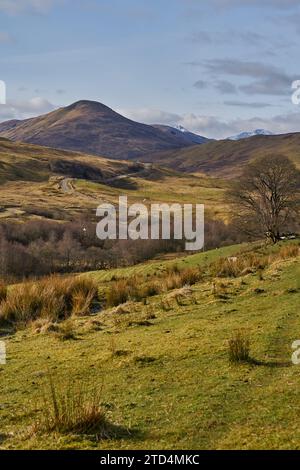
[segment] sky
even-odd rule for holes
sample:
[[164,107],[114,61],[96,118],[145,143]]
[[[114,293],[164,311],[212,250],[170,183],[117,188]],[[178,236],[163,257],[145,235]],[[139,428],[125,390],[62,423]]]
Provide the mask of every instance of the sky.
[[198,134],[213,138],[224,138],[242,131],[264,128],[275,133],[300,132],[300,107],[292,103],[292,82],[300,79],[299,47],[300,43],[300,0],[0,0],[0,80],[5,81],[7,90],[7,105],[0,105],[0,121],[36,116],[83,99],[99,101],[134,120],[151,124],[181,125]]

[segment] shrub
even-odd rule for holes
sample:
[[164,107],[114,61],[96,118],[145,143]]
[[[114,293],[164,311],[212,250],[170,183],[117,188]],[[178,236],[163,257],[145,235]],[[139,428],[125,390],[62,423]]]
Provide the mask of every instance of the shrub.
[[248,337],[242,332],[237,332],[229,341],[229,360],[234,363],[241,362],[248,362],[250,359],[250,342]]

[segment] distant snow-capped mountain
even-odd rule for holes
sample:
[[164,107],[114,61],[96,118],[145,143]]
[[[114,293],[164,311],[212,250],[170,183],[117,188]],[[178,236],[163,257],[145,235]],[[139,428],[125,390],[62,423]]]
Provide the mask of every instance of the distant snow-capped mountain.
[[274,135],[273,133],[267,130],[263,129],[257,129],[251,132],[243,132],[238,134],[234,136],[229,137],[227,140],[231,140],[236,141],[248,138],[251,137],[264,135],[262,136],[269,136]]
[[194,144],[201,144],[206,143],[212,140],[202,136],[194,133],[188,130],[182,126],[181,125],[177,125],[173,127],[165,125],[154,125],[155,128],[159,129],[165,133],[185,140],[187,144],[191,145]]

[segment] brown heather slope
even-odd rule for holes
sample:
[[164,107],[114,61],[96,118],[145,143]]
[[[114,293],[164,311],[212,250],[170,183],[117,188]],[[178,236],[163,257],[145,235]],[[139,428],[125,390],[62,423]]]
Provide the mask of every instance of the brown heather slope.
[[152,202],[181,203],[195,203],[200,201],[206,204],[207,214],[226,220],[228,208],[224,202],[224,192],[228,184],[218,179],[181,174],[174,171],[147,164],[125,161],[109,160],[101,157],[68,151],[53,149],[25,143],[16,143],[0,138],[0,219],[7,218],[18,220],[37,218],[47,218],[59,220],[67,220],[88,214],[90,218],[95,217],[97,206],[103,202],[117,204],[119,196],[127,194],[129,203],[142,202],[148,205]]
[[137,159],[142,155],[154,152],[179,148],[194,145],[194,140],[179,132],[175,133],[167,132],[159,128],[135,122],[122,116],[101,103],[89,101],[80,101],[67,107],[59,109],[42,116],[22,121],[13,120],[0,124],[0,136],[9,138],[14,141],[26,142],[51,147],[83,152],[93,155],[98,155],[121,160]]
[[239,175],[244,164],[258,157],[278,153],[282,154],[288,157],[300,168],[300,133],[270,136],[258,136],[238,141],[231,141],[227,140],[210,142],[205,144],[177,150],[173,151],[163,152],[142,157],[140,161],[149,162],[158,162],[162,166],[168,167],[178,171],[193,173],[203,173],[212,176],[226,178],[234,178]]
[[25,143],[17,143],[4,139],[0,139],[0,185],[10,181],[29,181],[36,182],[47,181],[52,176],[59,176],[73,178],[79,178],[101,182],[106,182],[107,180],[143,169],[143,165],[131,162],[111,160],[104,158],[87,155],[82,153],[63,150],[59,150]]

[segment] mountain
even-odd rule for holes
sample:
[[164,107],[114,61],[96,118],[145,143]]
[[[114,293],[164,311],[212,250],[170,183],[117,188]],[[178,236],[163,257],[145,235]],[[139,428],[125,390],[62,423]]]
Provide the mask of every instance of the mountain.
[[8,138],[14,141],[18,141],[56,148],[82,152],[94,155],[99,155],[115,159],[128,159],[137,160],[140,156],[159,151],[182,148],[195,143],[189,136],[181,132],[172,132],[157,126],[152,126],[135,122],[122,116],[103,104],[91,101],[79,101],[67,107],[59,109],[42,116],[21,121],[13,120],[0,124],[0,136]]
[[243,165],[254,159],[265,155],[280,154],[287,156],[300,168],[300,133],[268,136],[255,136],[250,139],[244,139],[237,141],[226,140],[210,142],[205,144],[172,151],[162,152],[142,157],[141,161],[147,162],[158,163],[163,166],[182,172],[207,174],[211,176],[231,179],[236,177],[241,173]]
[[269,136],[274,135],[273,133],[267,130],[263,129],[257,129],[251,132],[243,132],[238,134],[234,136],[229,137],[227,140],[231,140],[236,141],[249,138],[251,137],[263,135],[265,136]]
[[163,125],[154,125],[153,127],[159,129],[166,134],[171,136],[175,136],[185,141],[187,146],[197,144],[201,144],[206,143],[210,141],[211,140],[207,138],[191,132],[186,129],[182,126],[179,125],[174,127]]

